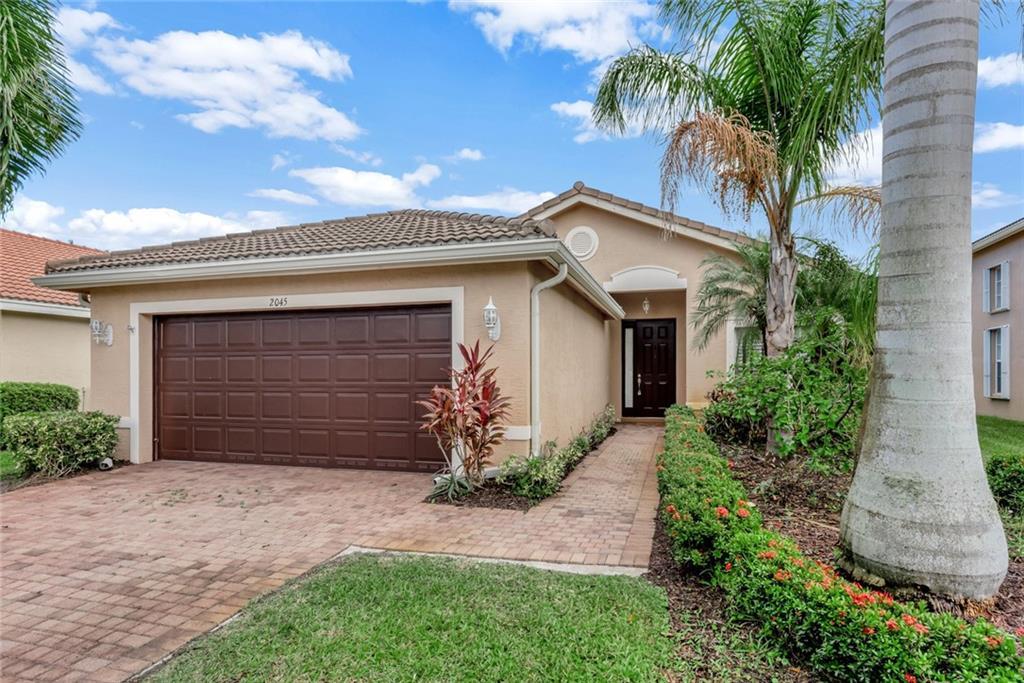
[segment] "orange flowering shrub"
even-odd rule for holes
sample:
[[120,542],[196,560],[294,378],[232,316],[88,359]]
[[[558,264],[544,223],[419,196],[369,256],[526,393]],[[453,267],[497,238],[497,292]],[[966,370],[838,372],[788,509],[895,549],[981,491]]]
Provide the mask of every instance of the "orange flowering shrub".
[[1024,659],[1015,638],[981,619],[972,624],[951,615],[931,613],[924,604],[902,604],[886,593],[843,579],[832,566],[805,557],[791,539],[762,527],[761,520],[713,442],[697,428],[700,423],[690,410],[673,406],[666,418],[665,452],[659,460],[664,469],[658,472],[662,518],[672,541],[673,555],[679,562],[695,570],[710,574],[712,582],[726,592],[729,608],[737,618],[763,623],[763,632],[826,679],[844,681],[1024,681]]

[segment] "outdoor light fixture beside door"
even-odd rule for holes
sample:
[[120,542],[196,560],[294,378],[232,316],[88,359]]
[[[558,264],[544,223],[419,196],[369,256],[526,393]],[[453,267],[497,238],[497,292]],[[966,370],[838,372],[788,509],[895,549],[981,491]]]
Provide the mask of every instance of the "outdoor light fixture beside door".
[[651,305],[650,301],[646,296],[642,302],[642,308],[644,315],[648,315],[650,311]]
[[108,323],[104,324],[101,320],[93,319],[90,322],[90,329],[93,340],[96,345],[101,345],[112,346],[113,342],[113,325]]
[[489,339],[496,342],[500,338],[501,330],[500,318],[496,307],[493,302],[493,297],[489,297],[489,301],[483,310],[483,316],[484,324],[488,332]]

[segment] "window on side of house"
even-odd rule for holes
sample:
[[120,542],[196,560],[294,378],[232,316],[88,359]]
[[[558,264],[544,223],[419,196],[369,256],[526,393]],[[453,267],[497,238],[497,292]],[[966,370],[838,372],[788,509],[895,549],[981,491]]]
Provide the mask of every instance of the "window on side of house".
[[990,328],[984,331],[983,344],[983,364],[984,368],[983,393],[985,397],[996,399],[1010,399],[1010,328],[1008,324],[1000,327]]
[[1010,261],[1004,261],[998,264],[985,269],[983,275],[982,307],[984,312],[993,313],[1010,309]]

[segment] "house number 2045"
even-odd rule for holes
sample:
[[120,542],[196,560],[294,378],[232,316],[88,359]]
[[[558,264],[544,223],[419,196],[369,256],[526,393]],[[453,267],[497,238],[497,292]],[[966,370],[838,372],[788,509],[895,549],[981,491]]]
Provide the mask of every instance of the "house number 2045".
[[287,306],[288,302],[287,297],[270,297],[269,302],[269,306],[272,308],[283,307]]

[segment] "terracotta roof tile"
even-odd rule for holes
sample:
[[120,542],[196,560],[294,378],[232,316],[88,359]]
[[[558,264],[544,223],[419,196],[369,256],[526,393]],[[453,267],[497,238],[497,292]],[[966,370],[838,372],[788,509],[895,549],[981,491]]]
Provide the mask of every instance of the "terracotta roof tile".
[[401,210],[381,213],[201,239],[48,263],[46,272],[51,273],[169,264],[368,251],[424,246],[543,238],[553,236],[546,223],[529,218],[513,218],[453,212],[418,210]]
[[39,287],[32,283],[30,279],[43,274],[47,262],[57,259],[77,258],[86,255],[95,255],[105,253],[99,250],[5,229],[0,229],[0,298],[79,306],[78,294]]
[[715,227],[646,205],[606,192],[587,186],[582,181],[577,181],[571,188],[520,215],[520,218],[534,218],[548,209],[561,203],[577,195],[583,195],[606,201],[615,205],[638,211],[643,214],[655,217],[712,235],[719,236],[733,241],[745,243],[750,242],[751,238],[735,232]]

